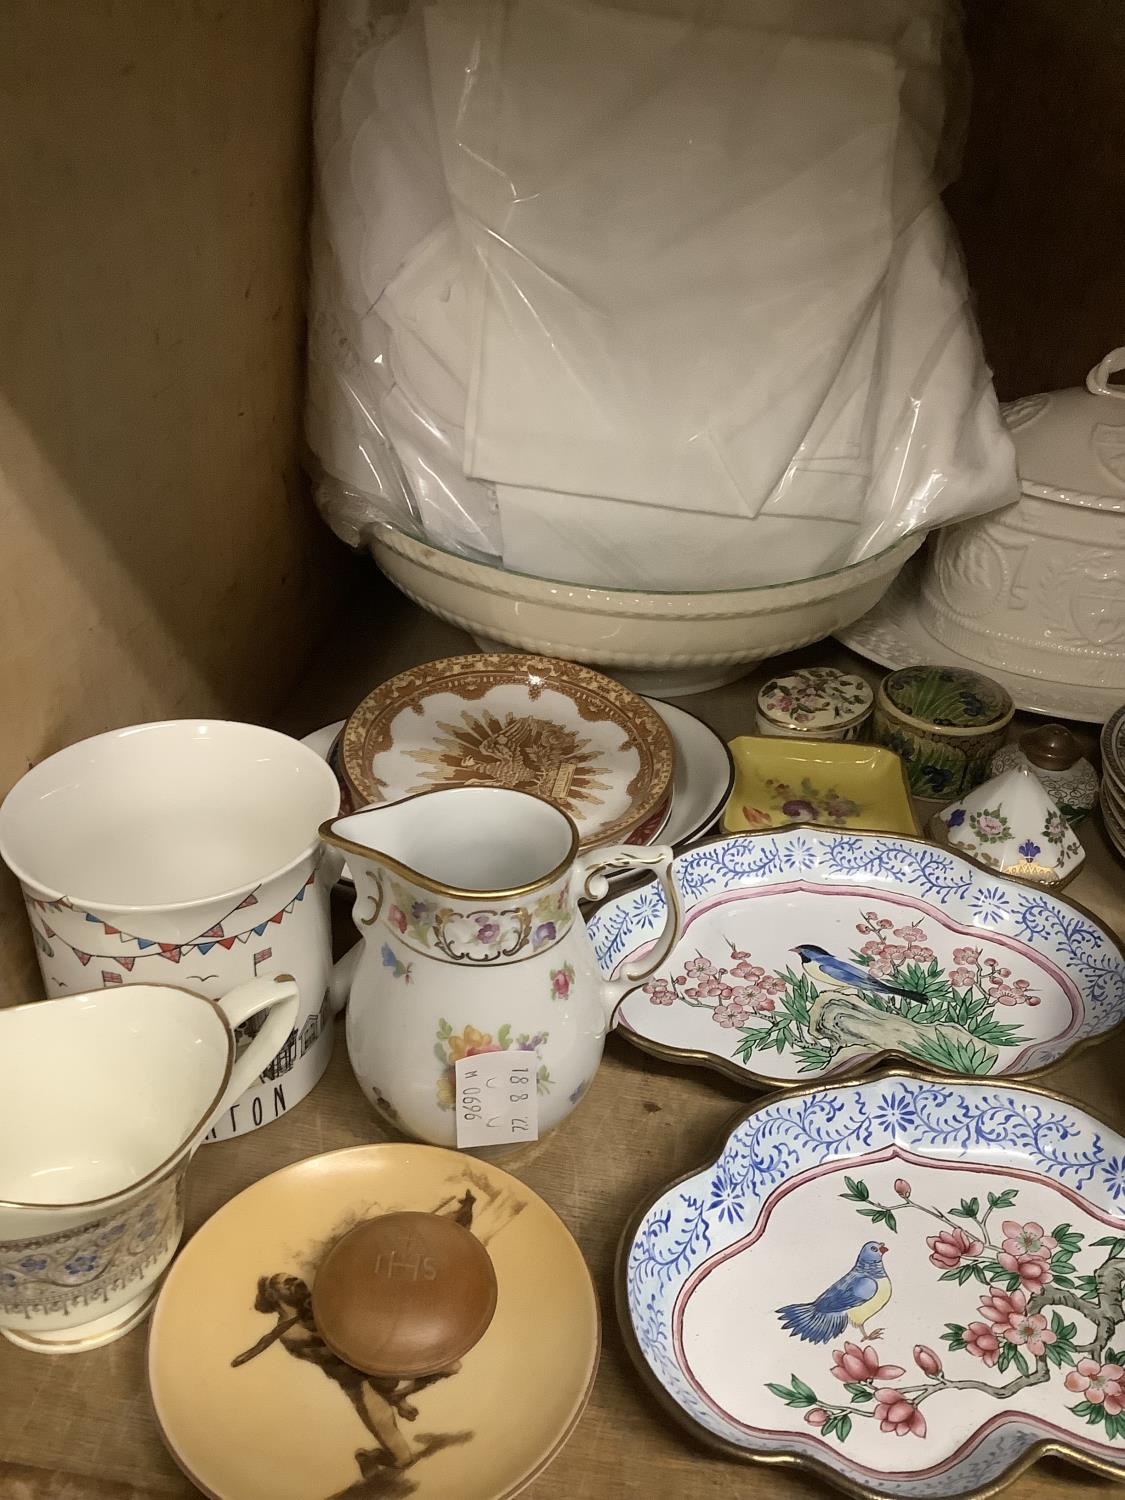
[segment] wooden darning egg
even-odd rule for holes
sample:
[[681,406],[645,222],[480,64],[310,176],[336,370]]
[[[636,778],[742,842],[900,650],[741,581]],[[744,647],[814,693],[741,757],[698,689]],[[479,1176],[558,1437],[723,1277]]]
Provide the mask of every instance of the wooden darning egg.
[[312,1292],[312,1310],[317,1329],[329,1348],[347,1363],[369,1374],[382,1377],[414,1377],[436,1373],[461,1359],[483,1336],[496,1310],[497,1286],[492,1260],[478,1238],[450,1217],[422,1212],[398,1212],[367,1220],[338,1239],[318,1269]]

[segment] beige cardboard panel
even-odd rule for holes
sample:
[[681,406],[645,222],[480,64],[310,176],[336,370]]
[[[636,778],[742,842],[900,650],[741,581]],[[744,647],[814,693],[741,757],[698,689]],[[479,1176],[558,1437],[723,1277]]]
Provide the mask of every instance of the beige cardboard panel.
[[[230,5],[169,0],[85,0],[78,5],[9,0],[0,13],[0,552],[0,793],[29,765],[68,741],[113,725],[184,714],[267,715],[290,689],[321,617],[336,550],[313,514],[299,471],[304,221],[307,201],[314,0],[242,0]],[[0,999],[39,993],[18,897],[8,881],[0,894]]]

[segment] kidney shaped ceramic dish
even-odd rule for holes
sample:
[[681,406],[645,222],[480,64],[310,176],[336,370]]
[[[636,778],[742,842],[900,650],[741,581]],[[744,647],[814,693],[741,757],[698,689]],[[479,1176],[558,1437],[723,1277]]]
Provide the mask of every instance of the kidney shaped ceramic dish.
[[627,1343],[642,1375],[667,1409],[731,1457],[809,1466],[820,1479],[861,1497],[986,1496],[1048,1452],[1125,1480],[1125,1322],[1119,1290],[1125,1277],[1125,1139],[1069,1102],[1036,1090],[888,1072],[865,1081],[768,1098],[734,1125],[716,1159],[661,1191],[635,1214],[620,1242],[617,1279],[618,1311]]
[[[432,1147],[383,1143],[346,1149],[301,1161],[258,1181],[220,1209],[189,1242],[167,1277],[154,1314],[148,1352],[148,1382],[161,1435],[183,1470],[212,1500],[337,1500],[344,1495],[425,1500],[508,1500],[557,1454],[585,1408],[598,1362],[599,1316],[594,1288],[579,1248],[555,1212],[521,1182],[488,1163]],[[495,1274],[496,1305],[482,1337],[444,1373],[407,1379],[366,1375],[334,1354],[318,1328],[317,1275],[355,1226],[406,1210],[451,1217],[485,1247]],[[405,1255],[385,1268],[408,1288],[444,1290],[439,1259]],[[360,1329],[349,1337],[368,1346],[372,1330]]]
[[358,805],[387,802],[440,786],[488,785],[535,793],[567,812],[575,821],[583,848],[625,838],[669,799],[675,758],[672,737],[660,716],[632,691],[588,668],[546,657],[484,653],[440,660],[401,673],[372,692],[347,719],[340,743],[340,762]]
[[[684,910],[684,932],[669,961],[621,1002],[615,1021],[628,1040],[657,1055],[715,1068],[745,1083],[777,1087],[857,1071],[890,1054],[961,1075],[1026,1075],[1046,1067],[1125,1020],[1125,958],[1116,939],[1080,908],[1050,892],[1002,877],[918,839],[803,826],[706,841],[676,857],[671,870]],[[657,938],[665,920],[663,894],[653,884],[602,901],[587,924],[605,974],[618,974]]]

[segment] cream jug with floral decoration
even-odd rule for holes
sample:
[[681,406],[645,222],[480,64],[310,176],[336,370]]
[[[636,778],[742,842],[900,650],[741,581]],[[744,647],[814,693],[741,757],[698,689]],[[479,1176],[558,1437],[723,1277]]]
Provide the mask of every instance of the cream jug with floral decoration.
[[[536,796],[499,788],[441,788],[333,820],[322,827],[324,841],[345,852],[358,890],[353,914],[363,940],[351,987],[346,1028],[350,1058],[360,1086],[391,1124],[413,1137],[443,1146],[457,1144],[456,1063],[466,1056],[502,1051],[534,1053],[539,1135],[556,1126],[577,1103],[593,1077],[616,1006],[631,987],[659,967],[680,936],[680,908],[669,874],[671,848],[613,845],[579,853],[577,828],[566,814]],[[640,971],[608,983],[600,971],[577,903],[606,894],[606,870],[656,869],[670,912],[665,930]]]

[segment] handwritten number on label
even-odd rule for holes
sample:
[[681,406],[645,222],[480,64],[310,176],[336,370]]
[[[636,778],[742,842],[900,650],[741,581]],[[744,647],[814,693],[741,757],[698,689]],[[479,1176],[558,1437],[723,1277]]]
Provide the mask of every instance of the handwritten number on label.
[[461,1148],[537,1139],[538,1135],[538,1100],[535,1068],[531,1063],[515,1061],[510,1054],[494,1053],[459,1060],[455,1065],[457,1145]]

